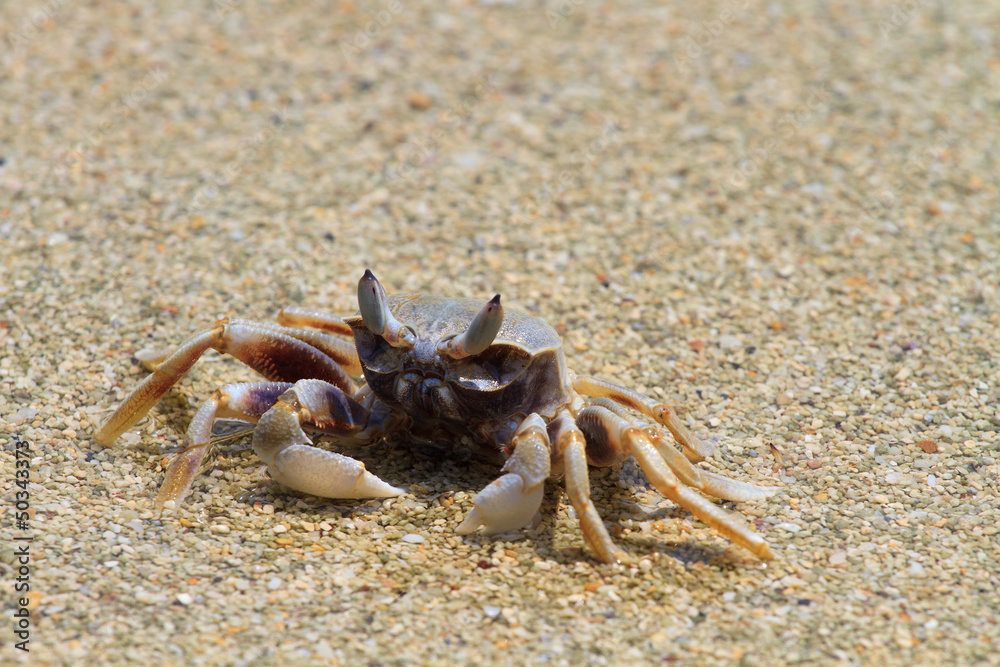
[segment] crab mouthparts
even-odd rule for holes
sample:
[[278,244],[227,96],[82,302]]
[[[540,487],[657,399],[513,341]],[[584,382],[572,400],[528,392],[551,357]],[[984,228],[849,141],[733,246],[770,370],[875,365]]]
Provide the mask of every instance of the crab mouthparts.
[[404,368],[403,374],[412,377],[421,381],[428,380],[436,380],[440,382],[444,381],[444,376],[439,370],[424,366],[408,366]]
[[458,411],[450,390],[442,375],[436,372],[421,368],[422,369],[409,369],[398,377],[395,388],[397,401],[403,406],[412,406],[414,416],[428,417],[446,420],[459,420],[461,416]]

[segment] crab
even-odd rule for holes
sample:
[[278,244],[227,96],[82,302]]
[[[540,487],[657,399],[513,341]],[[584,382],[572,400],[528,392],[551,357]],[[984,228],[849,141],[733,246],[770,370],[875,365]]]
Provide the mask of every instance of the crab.
[[[302,493],[331,498],[372,498],[397,496],[406,492],[369,472],[359,460],[316,446],[306,432],[328,436],[346,446],[391,442],[487,449],[505,457],[500,476],[479,492],[457,533],[472,534],[482,526],[487,535],[519,530],[530,524],[540,508],[547,478],[561,474],[585,540],[600,561],[627,563],[630,556],[613,542],[590,497],[589,468],[613,466],[633,455],[654,488],[760,559],[774,557],[766,541],[740,517],[705,496],[744,502],[761,499],[779,490],[733,480],[692,464],[712,454],[712,447],[694,435],[671,407],[623,386],[599,378],[574,374],[566,365],[560,337],[548,323],[528,313],[501,307],[499,293],[488,302],[415,294],[388,295],[369,269],[358,282],[359,313],[348,319],[297,307],[282,309],[275,324],[228,318],[191,336],[173,351],[137,354],[152,370],[99,429],[94,439],[107,446],[137,423],[209,348],[232,355],[264,376],[268,381],[226,385],[215,391],[191,420],[183,449],[172,459],[155,503],[160,508],[176,507],[187,493],[210,447],[215,419],[232,418],[255,424],[251,446],[276,481]],[[353,336],[353,344],[334,335]]]

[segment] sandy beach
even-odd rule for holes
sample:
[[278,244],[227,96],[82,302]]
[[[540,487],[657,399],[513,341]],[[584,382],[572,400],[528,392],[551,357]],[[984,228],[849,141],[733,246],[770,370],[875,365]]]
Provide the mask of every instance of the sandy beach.
[[[55,0],[0,5],[0,603],[0,663],[21,665],[999,665],[1000,633],[1000,261],[1000,7],[993,3],[712,3],[311,1],[109,2]],[[387,500],[328,500],[298,493],[271,480],[245,434],[217,444],[183,505],[161,515],[152,502],[193,415],[218,386],[260,378],[231,357],[209,351],[142,421],[108,448],[93,441],[94,432],[145,375],[135,351],[172,346],[224,316],[271,321],[287,305],[353,315],[359,278],[370,267],[388,290],[502,301],[543,318],[561,335],[570,369],[613,380],[673,405],[689,427],[717,450],[700,468],[749,483],[782,487],[766,501],[722,502],[767,540],[776,558],[763,563],[655,491],[634,461],[590,472],[593,502],[630,565],[603,565],[586,546],[561,478],[550,479],[534,527],[494,537],[455,534],[478,492],[500,474],[488,461],[411,446],[380,446],[357,454],[370,470],[407,492]]]

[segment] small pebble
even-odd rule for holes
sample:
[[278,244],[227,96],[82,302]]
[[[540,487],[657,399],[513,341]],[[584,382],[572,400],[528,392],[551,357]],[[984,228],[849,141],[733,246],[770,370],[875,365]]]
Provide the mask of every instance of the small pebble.
[[419,110],[429,109],[432,104],[431,99],[424,93],[417,91],[411,91],[407,97],[407,101],[411,108]]
[[501,612],[501,608],[499,607],[487,605],[482,607],[482,609],[485,615],[490,618],[495,618],[499,616]]
[[741,347],[742,344],[740,340],[737,336],[729,335],[720,336],[718,343],[720,348],[724,350],[732,349]]
[[320,640],[315,646],[315,652],[317,657],[324,660],[332,660],[336,655],[330,643],[325,640]]
[[31,420],[38,414],[38,410],[31,408],[21,408],[14,414],[10,420],[10,425],[17,425],[25,421]]

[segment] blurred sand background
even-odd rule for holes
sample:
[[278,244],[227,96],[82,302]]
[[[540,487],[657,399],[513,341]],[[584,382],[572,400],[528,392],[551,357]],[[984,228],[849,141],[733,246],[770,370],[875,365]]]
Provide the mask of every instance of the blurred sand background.
[[[1000,8],[996,3],[532,2],[122,2],[43,0],[0,5],[0,542],[3,615],[0,660],[5,664],[475,665],[730,664],[1000,664],[998,498],[1000,216],[997,182],[1000,129]],[[270,481],[244,439],[222,445],[181,511],[160,518],[150,504],[193,413],[218,385],[256,377],[230,358],[209,353],[142,423],[108,450],[91,441],[94,429],[142,378],[134,350],[175,344],[224,315],[269,319],[285,304],[353,313],[357,279],[370,266],[389,290],[503,299],[545,317],[564,336],[569,364],[673,402],[718,452],[705,468],[784,490],[768,501],[735,505],[770,542],[777,558],[766,567],[654,492],[633,463],[593,474],[594,500],[634,565],[601,565],[589,555],[559,481],[550,482],[539,528],[495,539],[454,535],[476,492],[498,474],[490,466],[383,447],[365,458],[370,468],[411,492],[390,502],[330,501],[299,495]],[[31,542],[31,653],[14,649],[15,535]],[[31,531],[18,531],[14,517],[16,436],[31,446]],[[784,470],[775,469],[769,441],[783,450]]]

